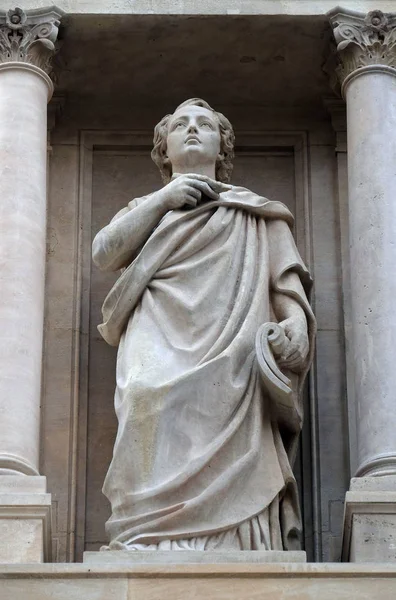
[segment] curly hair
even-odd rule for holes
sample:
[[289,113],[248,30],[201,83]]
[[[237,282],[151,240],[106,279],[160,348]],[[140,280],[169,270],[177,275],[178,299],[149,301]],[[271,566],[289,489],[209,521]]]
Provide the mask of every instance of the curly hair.
[[[232,160],[234,156],[234,147],[235,135],[231,123],[223,114],[216,111],[204,100],[197,98],[192,98],[179,105],[176,110],[188,105],[202,107],[208,110],[212,111],[219,125],[221,139],[220,146],[220,153],[216,163],[216,180],[226,183],[230,182],[233,167]],[[162,180],[166,185],[171,180],[172,172],[172,166],[166,154],[167,146],[168,124],[172,115],[168,114],[157,124],[154,130],[153,149],[151,153],[152,159],[159,169],[161,174]]]

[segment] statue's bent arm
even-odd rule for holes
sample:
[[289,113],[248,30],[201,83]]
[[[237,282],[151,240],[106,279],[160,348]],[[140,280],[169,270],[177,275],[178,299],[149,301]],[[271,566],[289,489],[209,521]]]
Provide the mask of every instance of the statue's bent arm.
[[[299,321],[303,325],[307,328],[307,322],[305,312],[300,304],[290,296],[273,290],[271,293],[271,298],[272,306],[278,321],[283,321],[291,318]],[[290,289],[298,289],[300,283],[299,276],[296,272],[291,270],[283,275],[283,279],[286,284],[286,287]]]
[[[303,369],[307,357],[309,352],[308,327],[306,315],[302,306],[289,295],[273,291],[271,296],[272,306],[280,325],[284,330],[289,342],[284,348],[278,362],[279,366],[298,372]],[[283,283],[289,289],[297,289],[301,283],[298,274],[291,270],[283,274]]]
[[133,259],[135,254],[147,240],[153,230],[168,210],[159,193],[153,193],[131,210],[124,209],[106,226],[97,234],[93,241],[92,254],[95,265],[103,271],[115,271],[128,265]]

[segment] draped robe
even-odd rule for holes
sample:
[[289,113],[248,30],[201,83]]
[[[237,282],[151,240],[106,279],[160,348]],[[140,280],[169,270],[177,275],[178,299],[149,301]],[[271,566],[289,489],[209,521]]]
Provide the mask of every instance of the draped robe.
[[[299,303],[307,316],[312,350],[315,324],[305,291],[310,288],[310,278],[297,250],[290,230],[292,215],[283,204],[269,201],[244,188],[234,187],[221,195],[220,200],[201,203],[196,208],[169,211],[114,285],[103,305],[103,322],[98,329],[108,343],[118,346],[115,405],[119,425],[112,460],[102,490],[111,503],[112,514],[106,526],[111,541],[110,548],[137,549],[155,548],[166,549],[296,549],[301,524],[295,482],[291,467],[290,439],[295,440],[298,433],[292,426],[289,432],[276,421],[269,398],[261,386],[255,353],[255,336],[260,325],[275,318],[271,303],[271,292],[285,293]],[[282,287],[282,279],[291,269],[300,276],[294,289]],[[132,200],[116,218],[134,209],[144,198]],[[298,382],[300,388],[310,363],[312,351]],[[111,252],[110,245],[102,251]]]

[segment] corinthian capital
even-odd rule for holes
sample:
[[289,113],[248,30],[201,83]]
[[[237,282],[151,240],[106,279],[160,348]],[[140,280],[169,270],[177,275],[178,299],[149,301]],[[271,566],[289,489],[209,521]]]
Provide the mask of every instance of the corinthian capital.
[[57,39],[60,21],[63,11],[54,6],[47,8],[37,9],[24,12],[20,7],[6,11],[0,11],[0,63],[15,61],[29,63],[40,68],[49,74],[51,70],[51,59],[55,51],[55,43]]
[[371,11],[366,15],[340,8],[336,8],[328,13],[336,44],[337,56],[337,62],[336,71],[341,85],[348,76],[358,69],[372,65],[380,65],[396,69],[396,14],[385,14],[378,10]]

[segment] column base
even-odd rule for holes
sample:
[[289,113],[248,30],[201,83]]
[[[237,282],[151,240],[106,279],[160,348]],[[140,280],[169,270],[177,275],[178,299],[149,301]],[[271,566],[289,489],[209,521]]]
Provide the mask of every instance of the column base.
[[50,562],[51,558],[51,495],[46,493],[46,478],[38,476],[26,476],[0,475],[0,563],[35,563]]
[[372,563],[370,562],[396,563],[396,476],[385,476],[381,477],[369,477],[355,478],[351,480],[350,490],[346,495],[344,518],[344,531],[342,557],[342,562]]
[[396,455],[393,453],[386,453],[372,457],[364,463],[360,465],[355,475],[355,478],[375,477],[396,476]]

